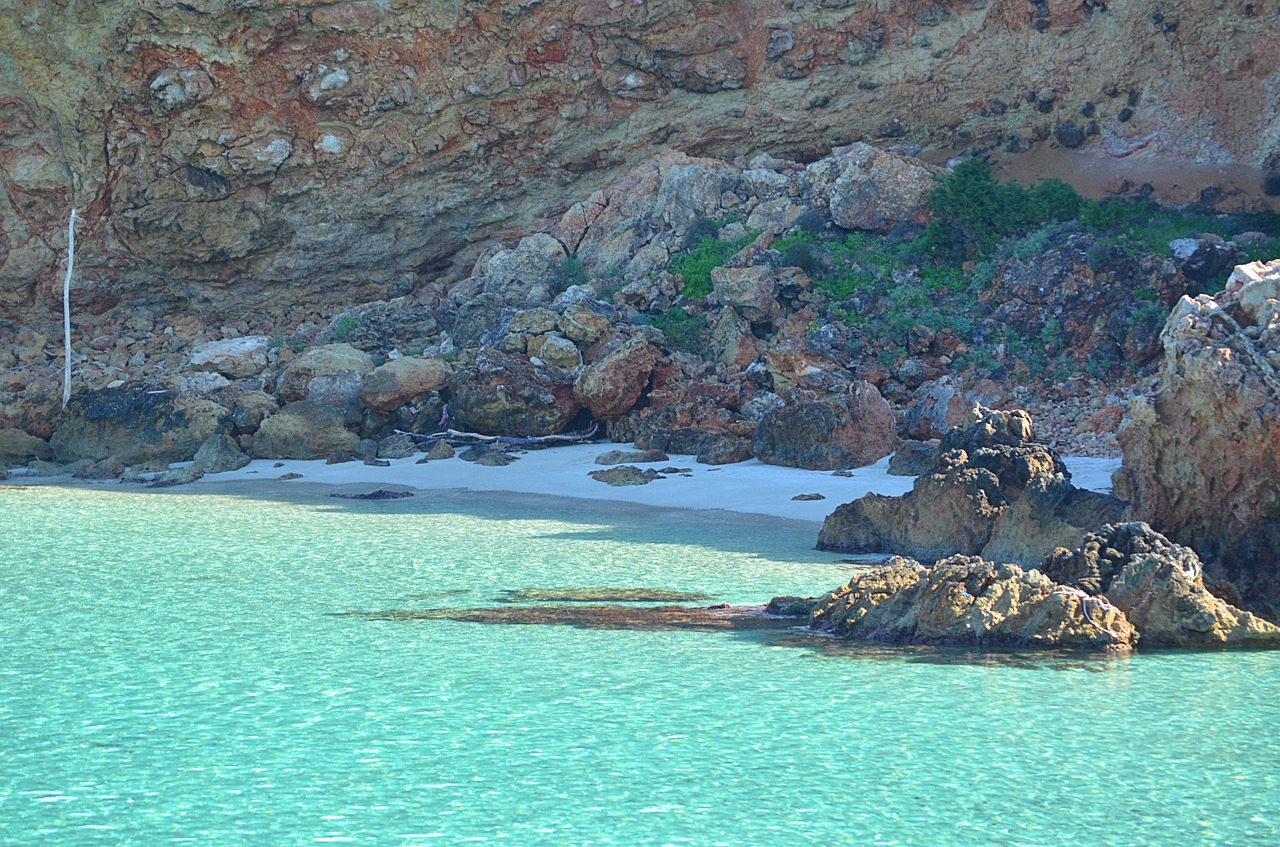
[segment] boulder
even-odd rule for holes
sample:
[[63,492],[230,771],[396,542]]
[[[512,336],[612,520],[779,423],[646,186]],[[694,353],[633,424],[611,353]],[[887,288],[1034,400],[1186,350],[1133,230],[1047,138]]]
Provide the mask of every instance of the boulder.
[[266,368],[271,340],[269,336],[247,336],[239,338],[219,340],[197,345],[191,349],[190,364],[195,370],[220,374],[231,379],[247,378],[258,375]]
[[191,460],[202,444],[221,427],[229,414],[226,408],[210,400],[176,395],[164,390],[133,386],[122,386],[87,392],[73,397],[63,412],[50,443],[55,457],[60,463],[83,459],[99,460],[114,456],[129,465],[152,462],[171,463]]
[[251,459],[241,451],[235,440],[228,435],[219,433],[210,437],[196,452],[192,468],[203,474],[214,474],[239,469],[250,463]]
[[[345,397],[346,387],[354,383],[358,394],[360,380],[375,369],[370,355],[346,343],[336,343],[313,348],[303,353],[287,365],[278,378],[276,393],[282,404],[308,399],[319,400],[322,394],[341,392]],[[311,384],[318,378],[322,379],[313,393]]]
[[597,456],[595,463],[601,465],[608,466],[632,463],[652,463],[669,461],[669,456],[661,451],[655,450],[640,451],[636,450],[610,450]]
[[1134,646],[1138,633],[1122,612],[1076,588],[1057,584],[1037,570],[1026,570],[1014,564],[994,564],[975,557],[957,555],[941,560],[931,567],[897,556],[887,564],[855,575],[848,584],[819,599],[810,618],[811,629],[836,636],[903,644],[929,644],[1001,647],[1078,648],[1124,650]]
[[1123,464],[1113,479],[1116,495],[1128,502],[1127,519],[1145,521],[1176,542],[1193,547],[1206,563],[1206,580],[1216,594],[1238,598],[1242,605],[1274,617],[1280,606],[1280,449],[1280,267],[1280,260],[1237,267],[1221,295],[1181,299],[1162,333],[1164,352],[1158,389],[1151,396],[1135,398],[1117,436],[1123,450]]
[[1057,549],[1040,564],[1040,571],[1053,580],[1080,588],[1117,606],[1141,634],[1142,647],[1280,647],[1280,628],[1212,595],[1204,586],[1201,561],[1192,549],[1173,543],[1143,522],[1106,525],[1097,532],[1085,535],[1078,549]]
[[417,453],[417,447],[413,438],[406,434],[394,434],[379,441],[376,448],[375,457],[379,459],[397,460],[407,458]]
[[317,401],[303,400],[286,404],[279,412],[264,420],[253,439],[253,451],[258,458],[282,459],[324,459],[335,456],[349,457],[359,440],[358,436],[344,427],[342,414],[331,406]]
[[576,381],[573,388],[574,399],[599,419],[611,418],[624,414],[633,408],[646,387],[660,355],[659,351],[642,336],[635,336],[593,364],[586,367]]
[[109,457],[100,461],[81,460],[69,466],[73,478],[83,480],[111,480],[120,478],[126,472],[125,464],[115,457]]
[[828,470],[862,467],[890,454],[896,446],[895,421],[892,410],[874,386],[861,380],[852,392],[822,401],[790,403],[764,414],[754,434],[753,452],[764,463],[817,470]]
[[436,311],[430,303],[420,302],[411,297],[403,296],[387,300],[381,300],[356,306],[335,316],[327,327],[317,335],[315,343],[322,345],[342,343],[372,354],[385,355],[394,349],[423,348],[440,336]]
[[928,200],[941,169],[912,158],[892,154],[863,143],[856,143],[839,158],[844,167],[831,189],[829,204],[832,221],[842,228],[886,232],[901,223],[923,223],[927,213]]
[[52,458],[52,449],[48,442],[20,430],[0,428],[0,466],[24,464],[34,459],[48,460]]
[[359,386],[359,395],[364,406],[377,413],[388,413],[411,401],[418,396],[447,388],[452,376],[452,369],[446,361],[433,358],[404,357],[384,363],[364,376]]
[[531,338],[526,347],[529,357],[558,370],[576,373],[582,366],[582,353],[574,342],[556,332],[548,334]]
[[940,441],[935,439],[927,441],[906,440],[900,443],[897,450],[890,458],[888,465],[888,474],[898,476],[917,476],[929,472],[933,465]]
[[923,441],[940,438],[964,419],[975,402],[988,405],[998,400],[1001,392],[996,384],[985,380],[971,386],[952,376],[945,376],[920,385],[906,408],[900,429],[901,435],[905,438]]
[[818,542],[818,548],[846,552],[896,553],[931,562],[953,554],[971,555],[1033,567],[1058,546],[1074,547],[1086,530],[1116,520],[1123,506],[1114,497],[1076,488],[1057,453],[1033,441],[1031,419],[1024,411],[999,412],[976,405],[964,422],[941,440],[931,471],[916,478],[912,491],[898,498],[871,494],[837,508],[825,521]]
[[476,355],[473,362],[455,372],[450,410],[453,426],[464,430],[492,435],[539,436],[560,433],[573,420],[580,408],[574,397],[572,376],[557,370],[535,365],[527,357],[505,354],[491,348],[483,348]]
[[239,395],[230,416],[230,420],[237,434],[250,435],[256,432],[264,419],[279,410],[279,404],[272,395],[261,391],[248,391]]
[[710,275],[713,286],[708,302],[730,308],[745,320],[751,322],[762,322],[771,321],[780,316],[782,309],[777,299],[778,271],[770,266],[722,267],[713,268]]

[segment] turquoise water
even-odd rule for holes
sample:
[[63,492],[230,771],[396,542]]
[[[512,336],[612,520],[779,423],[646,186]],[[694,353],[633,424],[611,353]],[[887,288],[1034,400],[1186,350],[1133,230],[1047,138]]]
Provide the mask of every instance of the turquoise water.
[[776,593],[818,593],[848,578],[833,556],[811,551],[813,528],[784,522],[531,499],[444,495],[382,503],[35,487],[0,491],[0,844],[285,844],[736,845],[1273,845],[1280,842],[1280,656],[1266,653],[1153,653],[1123,659],[986,655],[854,648],[773,633],[627,632],[339,617],[344,611],[486,605],[503,588],[642,585],[703,592],[728,602],[758,602]]

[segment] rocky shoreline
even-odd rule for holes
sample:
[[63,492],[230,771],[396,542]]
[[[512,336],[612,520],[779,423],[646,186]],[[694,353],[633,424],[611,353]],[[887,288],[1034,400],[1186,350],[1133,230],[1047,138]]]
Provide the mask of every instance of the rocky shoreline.
[[[68,473],[79,479],[130,479],[171,486],[242,467],[253,459],[388,463],[418,455],[431,462],[464,447],[478,464],[507,464],[511,449],[589,431],[642,451],[687,454],[714,468],[754,459],[769,465],[844,473],[895,456],[890,470],[916,477],[914,490],[899,499],[867,496],[835,509],[818,542],[827,549],[905,554],[959,571],[987,560],[1026,568],[1119,521],[1144,521],[1205,556],[1203,583],[1235,606],[1275,618],[1280,551],[1270,421],[1276,403],[1280,265],[1230,266],[1267,237],[1225,218],[1234,238],[1192,233],[1161,255],[1133,250],[1061,215],[961,267],[921,252],[948,211],[939,194],[961,190],[948,173],[901,150],[854,144],[808,165],[767,156],[731,163],[668,152],[569,209],[556,225],[480,257],[470,277],[324,315],[300,309],[213,327],[190,315],[170,320],[144,306],[77,316],[74,395],[61,409],[57,344],[35,325],[5,332],[0,348],[13,358],[0,387],[0,466],[25,465],[27,477]],[[1115,498],[1073,488],[1057,453],[1118,456],[1124,450]],[[601,473],[601,483],[636,485],[690,468],[624,468]],[[1085,208],[1052,186],[1038,194],[991,186],[1014,200]],[[1225,292],[1213,298],[1200,290],[1229,275]],[[1092,214],[1125,214],[1123,206],[1094,206]],[[1001,569],[998,581],[1039,579]]]

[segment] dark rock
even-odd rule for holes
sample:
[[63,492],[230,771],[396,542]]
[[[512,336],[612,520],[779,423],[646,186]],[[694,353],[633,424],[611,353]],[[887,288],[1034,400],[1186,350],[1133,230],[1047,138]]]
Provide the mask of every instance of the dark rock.
[[753,454],[764,463],[819,470],[859,467],[872,463],[892,452],[896,443],[895,423],[891,409],[874,386],[862,381],[853,393],[823,401],[792,403],[764,414],[756,431],[753,446]]
[[403,459],[412,456],[417,450],[416,444],[412,437],[406,434],[397,434],[383,439],[377,444],[376,457],[382,459]]
[[785,596],[776,596],[769,601],[765,608],[765,613],[772,616],[779,617],[808,618],[811,614],[817,602],[815,598],[809,597]]
[[255,455],[262,458],[299,459],[321,459],[336,455],[350,456],[359,441],[357,436],[345,428],[342,413],[319,401],[305,400],[286,404],[279,412],[264,420],[254,438],[253,448]]
[[374,467],[390,467],[391,464],[389,460],[374,458],[370,458],[363,461],[363,465]]
[[100,460],[113,456],[130,465],[156,461],[168,463],[190,461],[201,445],[219,429],[230,413],[225,407],[208,400],[181,396],[162,390],[127,386],[93,391],[72,397],[50,442],[55,458],[64,462],[86,459]]
[[608,466],[631,463],[651,463],[668,461],[670,457],[661,451],[657,450],[632,451],[620,450],[613,450],[600,454],[595,460],[596,464]]
[[110,458],[95,462],[84,460],[73,464],[72,478],[87,480],[104,480],[117,479],[125,473],[125,466],[118,458]]
[[504,603],[538,603],[547,602],[570,603],[612,603],[635,602],[666,603],[704,601],[711,598],[704,594],[649,588],[537,588],[505,590],[495,600]]
[[698,451],[695,457],[696,461],[703,464],[714,465],[734,464],[749,460],[753,454],[751,440],[726,434],[722,434],[712,440],[702,450]]
[[462,609],[391,610],[374,612],[348,612],[343,615],[373,620],[398,621],[427,620],[450,620],[464,622],[509,625],[563,625],[586,629],[652,631],[747,631],[787,628],[793,623],[764,614],[762,607],[736,607],[724,605],[708,608],[685,606],[640,607],[620,604],[598,605],[585,604],[545,605],[515,605]]
[[592,471],[588,473],[591,478],[615,487],[638,485],[645,485],[657,479],[665,478],[654,469],[642,469],[629,465],[621,465],[604,470]]
[[888,465],[888,474],[898,476],[918,476],[929,471],[932,467],[938,451],[939,441],[935,439],[927,441],[916,441],[910,440],[901,442],[897,450],[890,458]]
[[791,498],[792,501],[817,501],[826,499],[825,496],[820,493],[810,493],[808,494],[802,494],[796,495]]
[[574,397],[572,381],[557,370],[536,366],[525,357],[509,355],[490,348],[483,348],[470,366],[462,367],[455,373],[450,412],[454,425],[463,430],[490,435],[539,436],[560,433],[569,424],[580,408]]
[[196,453],[192,467],[202,474],[220,473],[239,469],[249,464],[252,459],[243,453],[234,439],[224,433],[211,436]]
[[378,489],[371,492],[354,494],[336,493],[327,495],[334,498],[353,500],[374,501],[395,500],[415,497],[414,492],[389,490],[383,489]]

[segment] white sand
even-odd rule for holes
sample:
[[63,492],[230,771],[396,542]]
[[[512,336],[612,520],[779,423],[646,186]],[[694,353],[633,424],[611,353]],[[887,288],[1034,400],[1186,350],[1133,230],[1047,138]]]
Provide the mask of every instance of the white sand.
[[[328,465],[321,461],[288,461],[256,460],[241,470],[207,476],[195,485],[240,480],[275,480],[287,473],[302,473],[299,483],[344,485],[361,483],[370,487],[406,487],[422,490],[500,491],[625,502],[669,508],[718,509],[819,523],[838,506],[870,492],[897,496],[911,489],[913,478],[888,475],[887,460],[853,471],[851,477],[838,477],[829,472],[770,466],[755,460],[717,467],[695,463],[693,456],[672,456],[669,461],[639,466],[660,469],[666,467],[689,468],[689,475],[672,475],[642,486],[613,487],[590,478],[587,472],[603,468],[594,461],[600,454],[626,445],[592,444],[529,451],[506,467],[485,467],[455,458],[416,464],[421,455],[392,462],[390,467],[378,468],[355,462]],[[1118,459],[1066,458],[1076,486],[1109,492],[1111,472],[1120,464]],[[793,495],[822,493],[824,501],[793,501]]]

